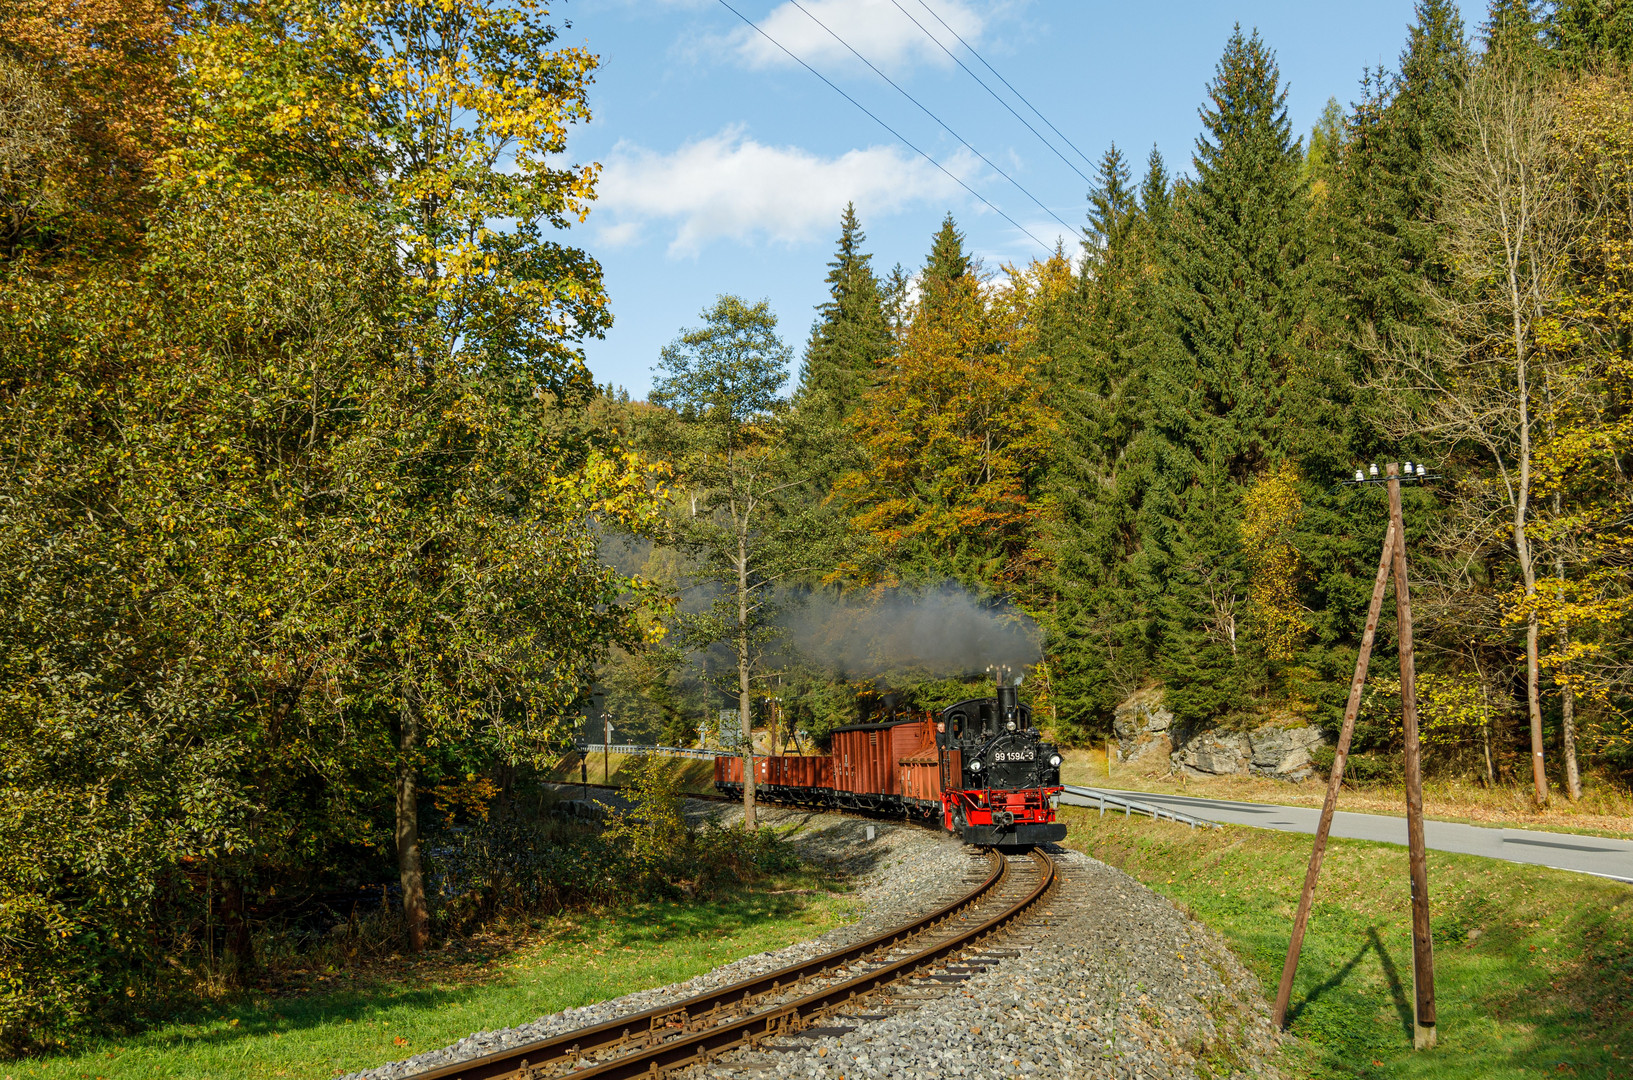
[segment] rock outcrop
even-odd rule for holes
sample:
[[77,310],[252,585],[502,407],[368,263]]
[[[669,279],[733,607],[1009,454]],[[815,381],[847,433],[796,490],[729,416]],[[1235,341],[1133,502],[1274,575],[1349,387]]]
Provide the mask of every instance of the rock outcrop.
[[1113,726],[1118,742],[1118,757],[1121,762],[1181,773],[1194,778],[1250,774],[1288,780],[1301,780],[1313,774],[1311,750],[1328,742],[1325,733],[1317,726],[1269,722],[1247,731],[1225,731],[1212,728],[1190,731],[1180,730],[1171,712],[1163,708],[1161,690],[1147,689],[1133,695],[1116,709]]
[[1138,692],[1119,705],[1114,714],[1113,729],[1119,743],[1119,760],[1126,762],[1166,762],[1175,749],[1170,734],[1174,718],[1163,706],[1161,690],[1148,689]]

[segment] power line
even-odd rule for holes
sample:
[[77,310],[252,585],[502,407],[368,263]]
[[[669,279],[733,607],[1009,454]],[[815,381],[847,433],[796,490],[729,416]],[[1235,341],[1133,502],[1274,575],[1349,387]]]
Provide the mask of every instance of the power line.
[[931,8],[925,0],[918,0],[919,4],[950,33],[1041,120],[1075,152],[1087,163],[1093,166],[1094,162],[1077,147],[1024,96],[1014,87],[964,39]]
[[1030,123],[988,85],[953,52],[949,49],[897,0],[891,0],[892,4],[988,93],[1030,131],[1068,167],[1087,183],[1094,185],[1095,181],[1085,174]]
[[792,52],[725,0],[718,0],[722,5],[788,56],[822,81],[882,127],[899,141],[913,150],[1015,228],[1026,235],[1048,252],[1053,249],[932,157],[907,139],[850,95]]
[[1019,190],[1071,234],[1073,226],[1069,225],[1016,180],[988,159],[930,110],[899,85],[796,0],[786,0],[803,13],[884,80],[945,130],[983,162]]

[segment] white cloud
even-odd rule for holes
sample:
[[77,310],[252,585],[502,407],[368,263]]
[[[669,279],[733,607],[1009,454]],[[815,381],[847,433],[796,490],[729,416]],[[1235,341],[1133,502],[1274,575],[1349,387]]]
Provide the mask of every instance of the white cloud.
[[[869,60],[885,69],[899,69],[921,61],[948,67],[953,62],[926,34],[926,30],[956,53],[958,40],[916,0],[900,0],[912,20],[890,0],[800,0],[800,7],[785,1],[757,24],[765,33],[744,26],[729,35],[729,45],[752,67],[785,66],[793,63],[785,52],[766,39],[767,34],[803,60],[815,64],[857,64],[855,57],[832,34],[837,34]],[[925,0],[943,21],[972,45],[977,43],[988,21],[969,0]],[[834,32],[824,30],[812,16]]]
[[[896,146],[873,146],[826,159],[797,147],[769,147],[746,136],[740,127],[730,127],[715,135],[686,143],[670,154],[620,142],[605,161],[598,187],[596,213],[613,219],[600,227],[599,239],[605,244],[628,244],[654,229],[669,234],[670,256],[694,255],[713,240],[726,239],[747,243],[762,239],[787,245],[821,238],[833,232],[846,201],[854,201],[864,220],[926,202],[949,203],[962,192],[955,182],[924,159]],[[968,182],[975,172],[974,159],[963,152],[943,162],[948,170]]]

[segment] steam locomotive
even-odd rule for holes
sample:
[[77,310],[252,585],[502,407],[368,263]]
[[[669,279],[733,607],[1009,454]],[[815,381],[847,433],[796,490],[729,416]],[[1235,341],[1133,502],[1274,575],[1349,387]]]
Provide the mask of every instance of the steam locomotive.
[[[1060,792],[1060,753],[1033,727],[1031,707],[1019,703],[1018,685],[1005,686],[1000,678],[995,696],[957,702],[928,717],[851,725],[833,730],[830,754],[754,757],[756,797],[769,802],[800,806],[862,810],[934,820],[972,846],[1023,847],[1064,839],[1066,826],[1054,820]],[[743,785],[743,758],[716,758],[714,787],[723,794],[741,796]]]

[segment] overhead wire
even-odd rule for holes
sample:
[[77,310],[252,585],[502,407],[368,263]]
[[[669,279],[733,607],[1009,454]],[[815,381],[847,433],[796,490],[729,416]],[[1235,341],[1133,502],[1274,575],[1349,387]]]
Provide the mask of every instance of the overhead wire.
[[1096,182],[1085,174],[1051,142],[983,80],[897,0],[891,0],[892,4],[991,96],[1030,131],[1068,167],[1087,183],[1092,185]]
[[1015,179],[995,164],[955,131],[944,121],[893,80],[834,31],[803,6],[798,0],[786,0],[793,6],[798,9],[878,75],[882,79],[922,111],[989,167],[1000,175],[1070,233],[1075,232],[1075,228],[1067,223]]
[[725,0],[717,0],[720,4],[801,66],[819,79],[882,127],[894,137],[923,158],[1015,228],[1047,251],[1053,251],[1051,247],[930,155],[903,136],[878,116],[790,50]]
[[1092,167],[1095,163],[1077,147],[1022,94],[1012,85],[967,41],[932,9],[925,0],[918,0],[918,3],[950,33],[997,78],[1080,157]]

